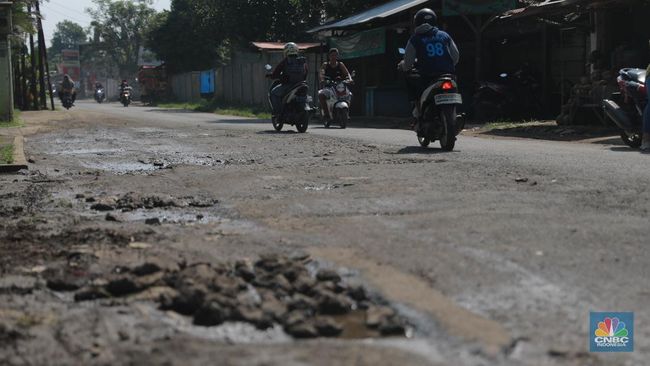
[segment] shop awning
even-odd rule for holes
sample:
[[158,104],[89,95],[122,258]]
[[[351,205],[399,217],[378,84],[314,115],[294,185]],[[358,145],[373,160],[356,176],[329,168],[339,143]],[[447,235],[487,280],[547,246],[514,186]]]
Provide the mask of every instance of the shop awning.
[[395,0],[379,6],[357,14],[342,20],[327,23],[308,31],[308,33],[314,33],[329,30],[335,30],[353,28],[372,21],[386,18],[399,13],[406,11],[423,4],[429,2],[429,0]]
[[[281,42],[252,42],[252,45],[256,48],[260,50],[269,51],[283,51],[285,43]],[[297,43],[299,49],[305,51],[314,49],[322,47],[320,43]]]

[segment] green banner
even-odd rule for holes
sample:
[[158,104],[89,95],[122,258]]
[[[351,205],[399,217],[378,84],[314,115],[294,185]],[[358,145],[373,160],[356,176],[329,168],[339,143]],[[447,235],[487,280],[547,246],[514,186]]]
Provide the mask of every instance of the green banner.
[[517,5],[515,0],[443,0],[443,14],[446,16],[452,16],[462,14],[470,15],[471,14],[499,14],[512,9],[516,8]]
[[348,37],[332,37],[329,42],[330,46],[339,49],[341,59],[350,59],[382,54],[386,53],[386,32],[384,28],[379,28],[371,30],[360,32]]

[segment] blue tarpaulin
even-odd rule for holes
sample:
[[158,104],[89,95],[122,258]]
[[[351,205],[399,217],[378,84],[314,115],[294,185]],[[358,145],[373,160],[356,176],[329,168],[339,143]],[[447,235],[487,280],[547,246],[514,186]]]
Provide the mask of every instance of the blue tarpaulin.
[[215,88],[214,77],[215,73],[214,70],[209,70],[207,71],[202,71],[200,77],[201,84],[200,86],[200,90],[201,94],[212,94],[215,92]]

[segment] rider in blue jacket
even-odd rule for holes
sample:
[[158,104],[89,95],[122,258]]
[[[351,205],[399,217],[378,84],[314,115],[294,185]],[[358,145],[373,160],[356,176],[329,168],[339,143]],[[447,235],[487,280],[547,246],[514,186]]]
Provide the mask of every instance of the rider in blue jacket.
[[449,34],[437,28],[437,15],[432,9],[424,8],[417,12],[414,19],[415,33],[408,42],[404,59],[399,65],[403,71],[408,72],[416,65],[418,72],[417,76],[407,78],[407,86],[410,100],[415,106],[420,107],[415,102],[424,90],[438,77],[443,74],[455,74],[455,68],[459,60],[459,50]]

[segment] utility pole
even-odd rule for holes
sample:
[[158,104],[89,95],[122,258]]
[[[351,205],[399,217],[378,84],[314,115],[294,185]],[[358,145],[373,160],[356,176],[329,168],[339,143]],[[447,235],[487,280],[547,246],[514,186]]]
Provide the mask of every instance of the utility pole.
[[[34,39],[32,34],[30,33],[29,37],[30,49],[31,72],[30,79],[30,92],[32,100],[32,106],[33,110],[39,110],[38,99],[37,87],[36,74],[36,58],[34,44]],[[28,14],[32,17],[31,7],[32,6],[28,5]]]
[[11,48],[9,42],[8,36],[12,31],[12,13],[11,8],[12,2],[9,2],[0,0],[0,87],[0,115],[0,120],[13,120],[13,84],[11,54]]
[[43,107],[47,110],[47,101],[45,95],[45,86],[44,88],[45,77],[43,77],[43,64],[45,65],[45,69],[47,81],[47,87],[49,91],[50,97],[51,108],[54,112],[55,109],[54,104],[54,99],[51,80],[50,79],[50,73],[47,52],[42,23],[42,18],[40,13],[40,9],[39,2],[36,2],[35,4],[38,15],[37,21],[37,25],[39,36],[39,45],[41,68],[41,85],[42,91],[41,91]]
[[27,41],[21,36],[22,41],[20,54],[21,72],[21,99],[22,103],[20,109],[23,110],[27,110],[29,106],[28,105],[28,100],[27,93],[28,95],[27,80],[27,69],[26,65],[27,47],[25,43]]

